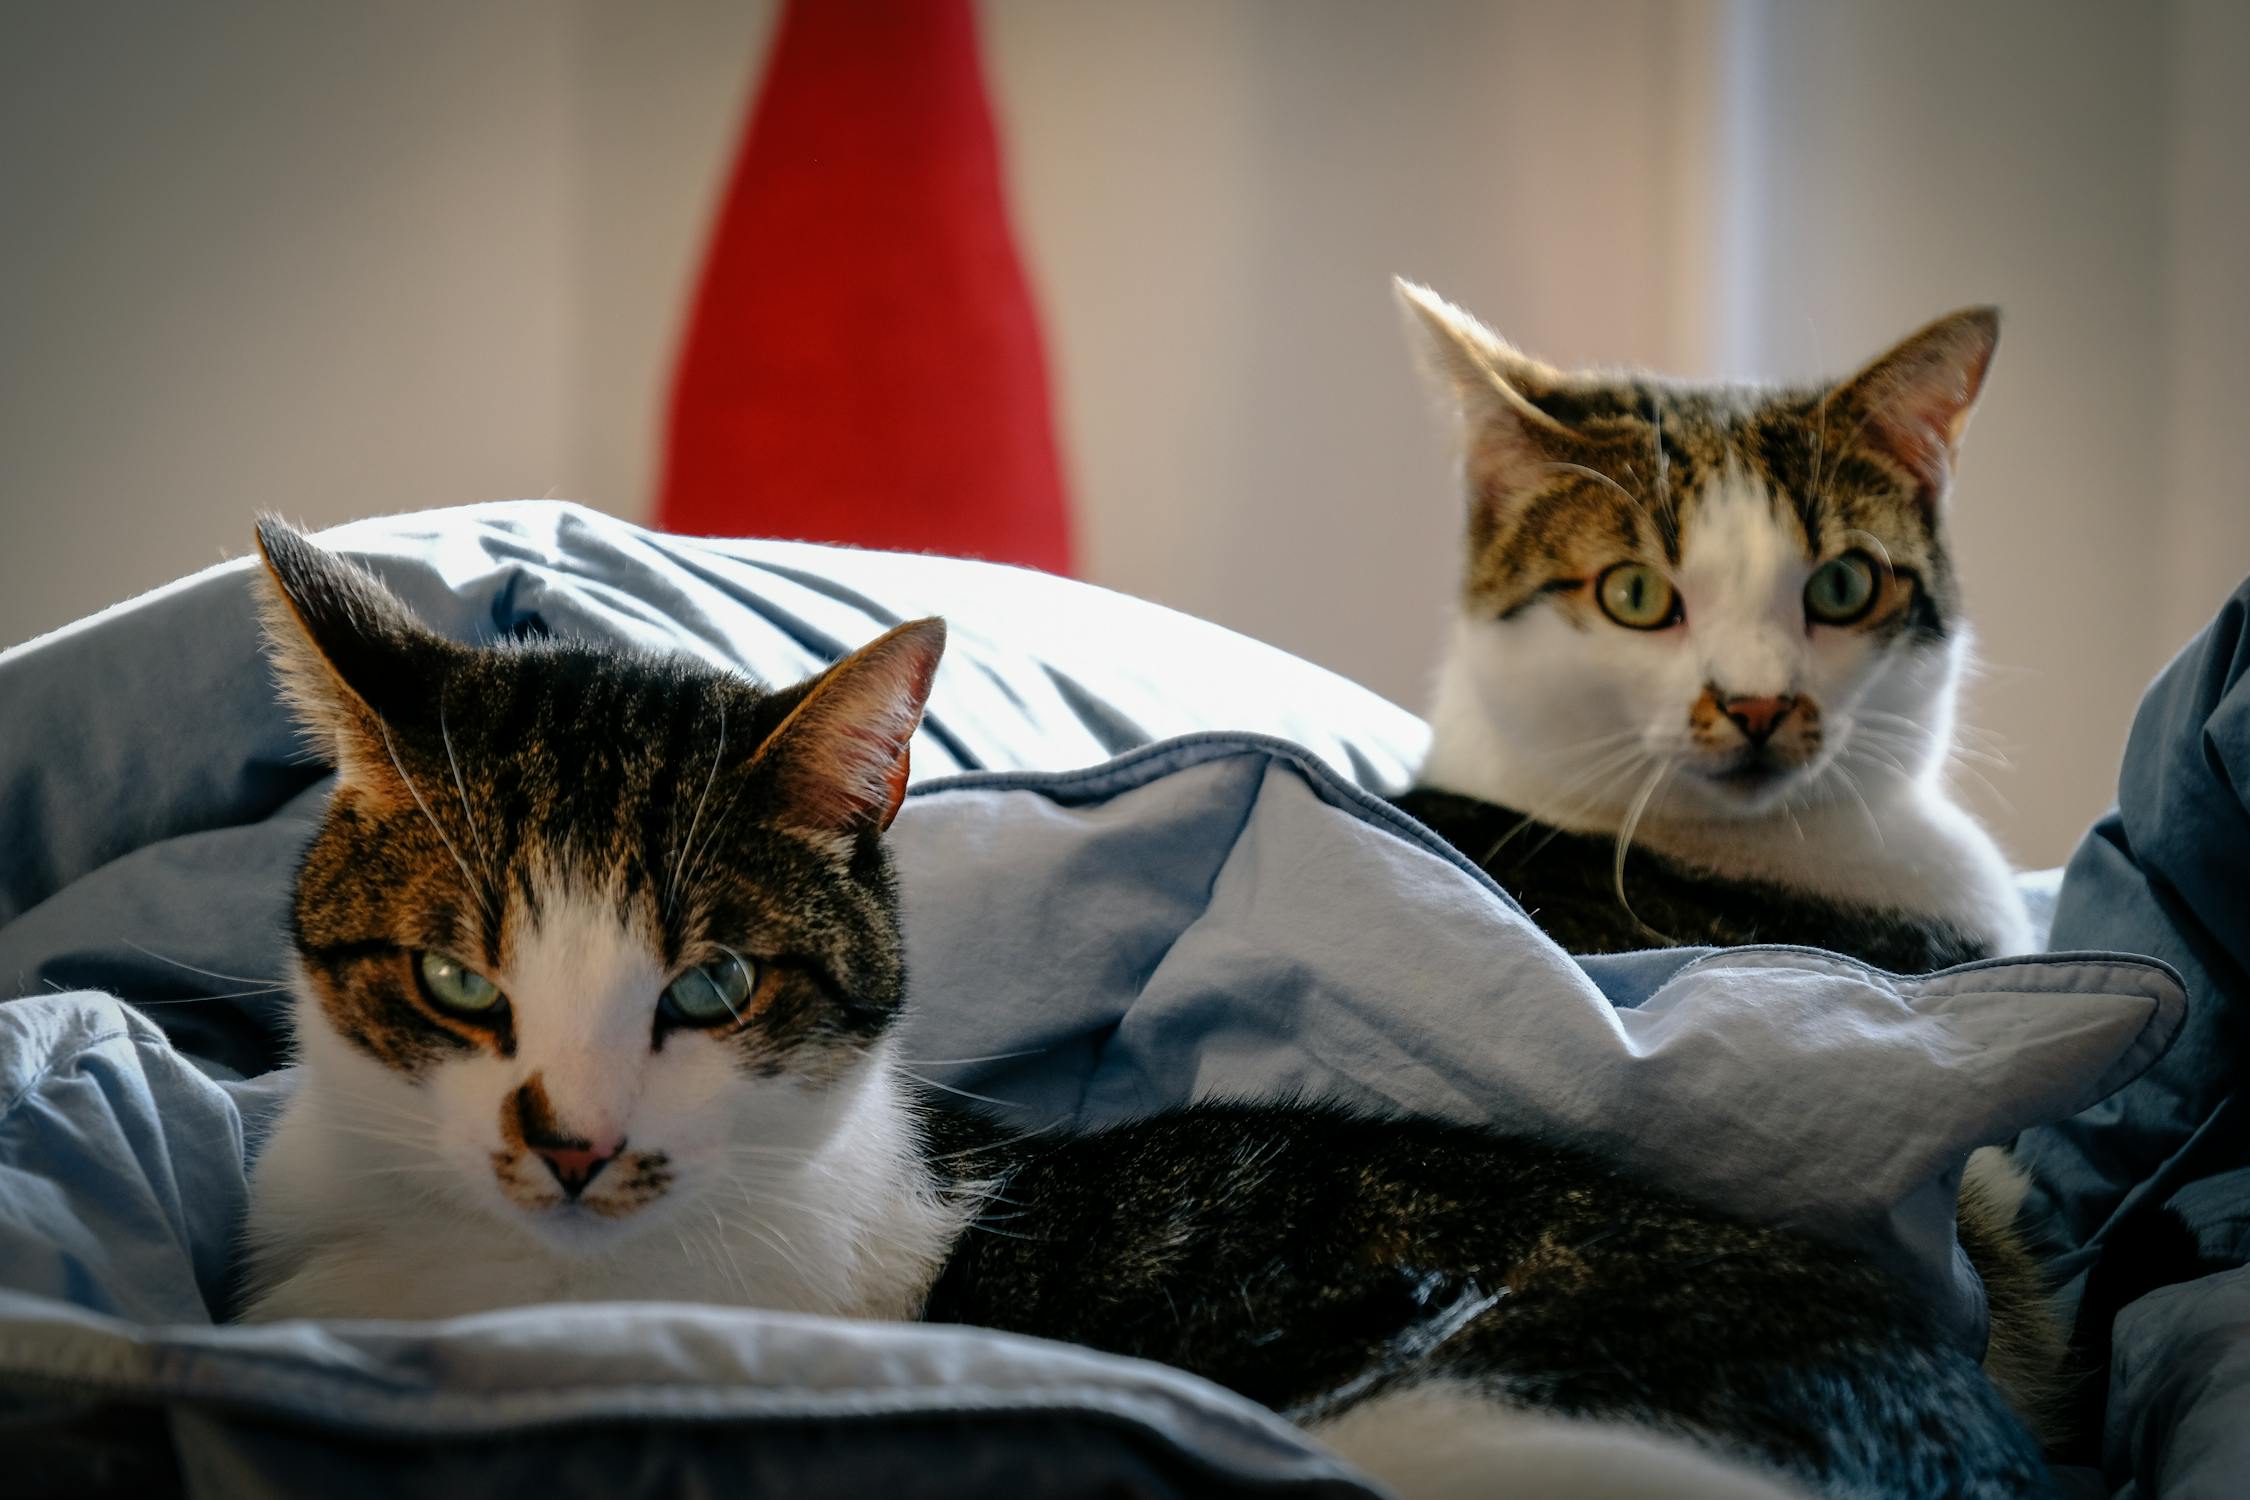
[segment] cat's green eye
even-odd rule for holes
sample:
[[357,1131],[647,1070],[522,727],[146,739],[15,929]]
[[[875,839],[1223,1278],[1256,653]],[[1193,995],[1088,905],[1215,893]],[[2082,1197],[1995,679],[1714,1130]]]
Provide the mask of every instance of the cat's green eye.
[[1821,623],[1840,626],[1854,623],[1867,613],[1875,597],[1876,577],[1874,563],[1862,553],[1854,551],[1830,560],[1815,570],[1804,591],[1805,608],[1809,619]]
[[417,968],[425,993],[442,1008],[468,1016],[477,1016],[490,1012],[503,999],[500,990],[490,981],[445,954],[424,950],[417,958]]
[[1672,583],[1654,568],[1640,563],[1617,563],[1600,575],[1595,590],[1600,607],[1615,623],[1637,630],[1654,630],[1675,623],[1680,617],[1678,597]]
[[659,1007],[670,1018],[684,1025],[712,1026],[740,1019],[741,1007],[755,988],[756,976],[752,962],[731,953],[722,958],[680,974],[664,992]]

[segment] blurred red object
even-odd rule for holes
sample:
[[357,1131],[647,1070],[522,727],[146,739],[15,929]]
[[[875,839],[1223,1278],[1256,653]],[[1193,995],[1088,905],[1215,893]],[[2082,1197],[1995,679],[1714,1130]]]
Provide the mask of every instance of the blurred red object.
[[775,536],[972,556],[1070,571],[1070,532],[1038,323],[1008,222],[998,151],[969,0],[789,0],[701,276],[673,392],[658,522],[667,529],[702,534]]

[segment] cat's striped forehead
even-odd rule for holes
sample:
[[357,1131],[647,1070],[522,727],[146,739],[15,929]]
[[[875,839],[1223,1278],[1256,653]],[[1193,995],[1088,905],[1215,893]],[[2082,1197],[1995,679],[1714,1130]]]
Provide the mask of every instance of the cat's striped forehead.
[[1468,451],[1470,545],[1464,581],[1466,601],[1475,612],[1505,618],[1560,585],[1590,579],[1617,562],[1638,560],[1676,573],[1699,533],[1720,523],[1739,535],[1748,508],[1777,545],[1810,567],[1846,550],[1863,549],[1919,579],[1939,619],[1952,609],[1952,580],[1936,500],[1926,479],[1861,441],[1862,408],[1848,392],[1686,387],[1648,380],[1602,382],[1580,379],[1524,392],[1524,400],[1568,436],[1550,442],[1556,456],[1525,462],[1519,453]]
[[1953,464],[1997,342],[1999,318],[1992,308],[1966,308],[1925,326],[1842,381],[1800,390],[1565,372],[1520,352],[1474,317],[1425,288],[1400,281],[1396,287],[1411,335],[1459,419],[1468,526],[1464,600],[1470,617],[1504,619],[1555,594],[1585,600],[1603,571],[1620,563],[1640,564],[1678,584],[1702,523],[1713,514],[1770,560],[1789,555],[1808,577],[1823,562],[1855,550],[1914,596],[1916,630],[1940,634],[1954,607],[1953,582],[1941,528]]
[[[286,691],[338,770],[337,787],[298,873],[291,915],[305,996],[331,1028],[360,1053],[408,1073],[460,1054],[511,1058],[540,1029],[585,1032],[593,1010],[622,1015],[651,1052],[683,1026],[728,1043],[746,1070],[816,1077],[887,1028],[903,1001],[903,970],[890,869],[879,838],[904,797],[909,747],[944,644],[941,620],[909,621],[802,683],[773,689],[694,661],[558,640],[471,647],[434,634],[374,577],[275,522],[262,523],[269,641]],[[760,978],[741,1005],[691,1018],[658,1002],[673,985],[722,960]],[[489,1005],[444,992],[429,976],[433,961],[454,986],[472,983]]]

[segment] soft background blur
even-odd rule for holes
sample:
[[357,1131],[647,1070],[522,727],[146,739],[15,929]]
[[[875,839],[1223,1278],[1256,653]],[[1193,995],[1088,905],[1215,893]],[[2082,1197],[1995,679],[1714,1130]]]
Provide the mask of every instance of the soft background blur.
[[[1386,283],[1393,271],[1430,281],[1545,358],[1772,377],[1841,373],[1940,311],[1991,299],[2007,311],[2002,350],[1968,446],[1954,533],[1988,665],[1970,713],[2010,764],[1970,792],[2025,863],[2056,862],[2103,805],[2139,688],[2250,567],[2250,7],[2221,0],[2150,4],[1902,0],[1851,6],[1722,0],[1373,5],[1346,0],[985,0],[984,43],[1021,243],[1044,312],[1084,575],[1274,640],[1418,708],[1451,591],[1458,524],[1440,427],[1405,358]],[[0,5],[0,645],[241,550],[258,508],[315,522],[492,497],[562,495],[638,518],[650,507],[670,365],[708,224],[774,18],[771,5],[698,0],[304,5],[285,0]]]

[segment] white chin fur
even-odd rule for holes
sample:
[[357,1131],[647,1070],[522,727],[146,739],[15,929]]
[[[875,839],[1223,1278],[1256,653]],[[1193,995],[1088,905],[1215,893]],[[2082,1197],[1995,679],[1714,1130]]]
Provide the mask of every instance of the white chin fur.
[[[1615,835],[1631,821],[1634,843],[1724,876],[1773,882],[1842,902],[1895,909],[1945,920],[2005,953],[2026,951],[2033,935],[2008,863],[1993,840],[1945,790],[1943,768],[1950,753],[1957,679],[1967,646],[1958,637],[1940,652],[1889,661],[1862,684],[1843,682],[1819,697],[1829,709],[1835,753],[1800,775],[1745,799],[1685,766],[1674,765],[1634,816],[1637,801],[1662,759],[1648,748],[1675,738],[1702,676],[1664,660],[1661,644],[1635,632],[1579,630],[1550,607],[1536,605],[1510,621],[1458,618],[1439,670],[1431,713],[1432,749],[1419,778],[1422,784],[1509,807],[1577,832]],[[1882,730],[1870,733],[1854,716],[1870,715]],[[1908,724],[1920,727],[1917,741],[1902,742]]]

